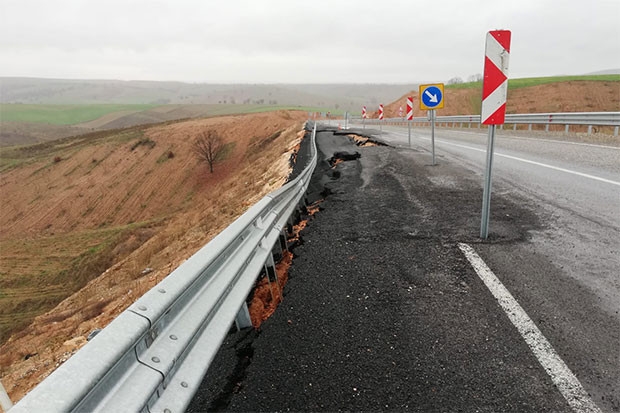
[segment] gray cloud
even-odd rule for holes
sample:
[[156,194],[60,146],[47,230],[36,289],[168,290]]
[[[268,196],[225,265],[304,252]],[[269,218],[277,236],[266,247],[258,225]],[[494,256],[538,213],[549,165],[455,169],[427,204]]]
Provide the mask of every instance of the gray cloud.
[[108,0],[104,2],[21,0],[4,0],[0,5],[1,22],[0,29],[0,76],[18,76],[168,80],[208,82],[412,82],[423,80],[444,81],[455,76],[465,77],[482,71],[485,33],[490,29],[505,28],[513,31],[510,77],[546,76],[561,74],[575,74],[620,67],[620,5],[617,1],[593,0],[586,3],[574,0],[524,0],[517,2],[490,0],[448,0],[432,2],[358,0],[354,1],[239,0],[232,2],[189,0],[174,1]]

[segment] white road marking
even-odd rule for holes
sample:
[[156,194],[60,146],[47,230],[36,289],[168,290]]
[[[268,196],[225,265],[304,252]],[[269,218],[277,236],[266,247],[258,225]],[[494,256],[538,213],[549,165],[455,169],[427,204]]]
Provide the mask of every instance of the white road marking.
[[[562,172],[567,173],[602,182],[618,186],[620,186],[620,182],[584,173],[563,168],[530,160],[509,155],[497,152],[493,155],[506,158],[547,168]],[[448,145],[462,148],[484,153],[486,153],[486,149],[481,149],[469,146],[450,142],[441,139],[437,139],[434,141]],[[430,140],[429,138],[415,137],[418,139]]]
[[577,378],[554,350],[549,342],[508,290],[488,267],[472,247],[467,244],[459,243],[459,247],[466,257],[480,278],[491,292],[530,348],[533,353],[568,403],[575,412],[584,413],[601,413],[601,411],[589,396]]
[[[591,147],[616,150],[620,150],[620,146],[613,146],[580,142],[575,142],[569,141],[540,138],[536,137],[536,138],[520,136],[500,135],[500,137],[504,139],[527,140],[538,142],[544,142],[561,145],[571,145]],[[483,132],[467,131],[454,129],[450,132],[471,135],[475,135],[480,136]],[[401,132],[390,131],[393,133],[400,134],[404,134]]]

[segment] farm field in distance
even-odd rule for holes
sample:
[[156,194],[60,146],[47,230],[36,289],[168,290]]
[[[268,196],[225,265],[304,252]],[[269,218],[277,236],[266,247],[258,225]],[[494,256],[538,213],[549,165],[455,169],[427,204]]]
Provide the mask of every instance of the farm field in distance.
[[141,104],[89,104],[69,105],[39,104],[14,104],[0,103],[0,146],[11,146],[38,143],[91,132],[131,127],[133,126],[197,118],[241,114],[259,113],[286,110],[295,110],[307,112],[323,112],[329,110],[321,107],[274,105],[252,104],[173,104],[163,105]]
[[0,104],[0,121],[5,122],[23,122],[46,123],[56,125],[72,125],[93,120],[110,113],[119,112],[139,112],[156,107],[156,105],[140,104],[131,105],[105,104],[56,105],[20,104],[5,104]]

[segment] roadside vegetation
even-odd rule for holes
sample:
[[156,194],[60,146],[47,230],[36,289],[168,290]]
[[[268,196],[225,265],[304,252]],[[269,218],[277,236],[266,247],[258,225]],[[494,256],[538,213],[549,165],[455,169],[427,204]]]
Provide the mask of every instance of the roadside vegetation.
[[45,123],[55,125],[76,125],[97,119],[103,116],[118,113],[118,116],[124,116],[143,113],[155,109],[163,110],[167,108],[184,109],[200,108],[201,116],[218,116],[238,114],[270,112],[284,110],[294,110],[310,112],[326,112],[334,109],[322,107],[317,107],[286,105],[242,104],[215,104],[193,105],[162,105],[140,104],[90,104],[68,105],[40,104],[13,104],[1,103],[0,108],[0,122],[14,122]]
[[[509,79],[508,82],[509,89],[516,89],[552,83],[574,81],[604,81],[613,82],[620,81],[620,75],[591,75],[587,76],[565,76],[547,77],[527,78]],[[445,84],[445,89],[482,89],[482,81],[477,81],[475,82]]]
[[0,104],[0,122],[23,122],[44,123],[56,125],[73,125],[93,120],[110,113],[131,111],[134,112],[139,112],[154,108],[157,105],[141,104],[132,104],[128,105],[112,104],[91,104],[69,105],[52,105],[48,104],[44,105],[34,104]]

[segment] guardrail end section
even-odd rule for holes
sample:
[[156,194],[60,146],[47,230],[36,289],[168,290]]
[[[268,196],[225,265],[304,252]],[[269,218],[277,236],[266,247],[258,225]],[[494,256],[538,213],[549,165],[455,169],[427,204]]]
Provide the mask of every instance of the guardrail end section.
[[30,392],[11,409],[11,413],[42,412],[64,412],[71,411],[88,399],[99,399],[107,396],[107,387],[110,381],[116,381],[129,370],[131,365],[137,363],[136,353],[134,349],[135,345],[149,329],[149,324],[148,320],[131,312],[125,311],[75,354]]

